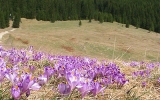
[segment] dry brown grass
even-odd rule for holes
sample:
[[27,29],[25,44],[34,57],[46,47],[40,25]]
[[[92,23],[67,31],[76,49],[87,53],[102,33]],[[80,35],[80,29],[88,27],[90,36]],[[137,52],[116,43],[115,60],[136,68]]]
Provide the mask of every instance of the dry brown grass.
[[[155,61],[159,60],[160,61],[158,54],[160,51],[160,34],[153,32],[148,33],[148,31],[143,29],[136,29],[135,27],[131,26],[128,28],[122,27],[122,24],[114,22],[115,23],[104,23],[100,24],[100,23],[96,21],[91,21],[93,22],[89,24],[87,20],[82,20],[82,25],[81,27],[77,26],[79,21],[57,21],[54,23],[47,22],[43,21],[30,20],[22,18],[22,20],[21,27],[13,32],[9,33],[15,38],[19,38],[19,41],[14,40],[12,44],[12,47],[20,48],[29,46],[30,45],[34,46],[36,49],[58,55],[73,55],[88,56],[93,58],[104,59],[111,59],[112,57],[115,37],[116,37],[115,50],[115,56],[114,58],[120,57],[121,55],[125,53],[125,55],[123,55],[121,59],[126,60],[151,60]],[[7,36],[4,36],[3,41],[5,41],[5,40]],[[0,31],[3,31],[2,28]],[[65,47],[63,46],[67,46],[67,48]],[[2,44],[5,45],[5,43]],[[73,50],[68,50],[71,49]]]

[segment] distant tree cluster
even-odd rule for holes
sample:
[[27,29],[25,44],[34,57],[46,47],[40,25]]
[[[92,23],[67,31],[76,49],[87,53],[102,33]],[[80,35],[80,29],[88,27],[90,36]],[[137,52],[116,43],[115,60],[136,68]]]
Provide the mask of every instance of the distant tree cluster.
[[126,24],[126,27],[129,27],[129,25],[133,25],[137,28],[142,28],[146,29],[150,31],[160,32],[160,0],[0,0],[0,28],[4,28],[9,26],[9,19],[12,17],[14,20],[12,21],[19,21],[21,20],[16,20],[17,15],[19,19],[20,18],[34,19],[35,18],[38,20],[51,21],[52,23],[58,20],[62,21],[69,20],[80,20],[85,19],[89,20],[90,23],[92,19],[96,20],[101,23],[106,22],[111,22],[115,21],[121,23]]

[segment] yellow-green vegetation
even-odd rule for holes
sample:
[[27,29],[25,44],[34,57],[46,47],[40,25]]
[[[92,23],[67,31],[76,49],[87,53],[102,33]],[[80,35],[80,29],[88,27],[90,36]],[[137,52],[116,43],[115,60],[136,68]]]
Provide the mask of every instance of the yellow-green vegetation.
[[[103,23],[99,23],[98,21],[91,20],[93,21],[90,23],[86,20],[81,20],[82,24],[83,25],[79,27],[79,21],[56,21],[55,23],[51,23],[46,21],[39,21],[26,19],[22,18],[22,23],[20,23],[20,28],[3,36],[1,44],[8,48],[14,47],[18,48],[27,47],[31,45],[34,46],[35,49],[57,55],[69,55],[86,56],[94,58],[103,59],[108,59],[131,60],[138,60],[136,61],[143,60],[160,61],[160,34],[153,32],[148,33],[150,32],[148,30],[140,29],[141,28],[137,29],[135,27],[131,26],[127,29],[124,24],[116,23],[117,22],[111,23],[107,22]],[[2,28],[0,31],[3,31]]]

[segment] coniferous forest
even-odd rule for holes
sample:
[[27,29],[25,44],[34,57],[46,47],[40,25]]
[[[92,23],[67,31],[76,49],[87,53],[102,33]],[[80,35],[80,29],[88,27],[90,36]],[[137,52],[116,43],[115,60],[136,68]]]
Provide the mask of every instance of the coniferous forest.
[[133,25],[137,28],[141,28],[146,29],[150,31],[154,31],[160,33],[160,0],[0,0],[0,28],[5,28],[9,26],[9,20],[13,20],[14,22],[12,26],[13,27],[18,28],[19,26],[20,18],[34,19],[36,18],[39,22],[39,20],[48,21],[54,22],[58,20],[60,21],[73,20],[89,20],[93,19],[102,22],[111,22],[115,21],[121,23],[126,24],[126,27],[129,27],[129,25]]

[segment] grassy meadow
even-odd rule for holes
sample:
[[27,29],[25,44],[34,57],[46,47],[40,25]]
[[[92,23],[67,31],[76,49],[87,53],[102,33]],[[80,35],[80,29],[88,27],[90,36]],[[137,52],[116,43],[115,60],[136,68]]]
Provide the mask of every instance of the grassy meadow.
[[[20,23],[20,28],[17,29],[3,36],[3,37],[0,43],[4,48],[9,49],[13,47],[17,49],[26,48],[26,50],[23,49],[18,51],[14,50],[10,50],[6,52],[5,50],[1,49],[2,58],[0,58],[1,62],[6,63],[0,65],[6,65],[2,70],[6,67],[14,71],[14,67],[15,65],[19,67],[18,72],[23,72],[19,74],[29,73],[34,76],[39,78],[41,74],[45,72],[44,68],[48,68],[50,70],[56,69],[56,64],[62,64],[63,67],[59,66],[60,70],[64,70],[64,66],[67,68],[65,64],[69,63],[76,68],[76,63],[82,64],[84,60],[84,63],[91,61],[90,65],[93,69],[93,73],[94,72],[98,75],[97,69],[99,69],[100,64],[105,65],[103,69],[107,68],[109,65],[114,68],[116,66],[109,60],[115,60],[114,62],[118,67],[114,69],[118,72],[119,68],[121,72],[125,74],[125,78],[130,81],[120,88],[116,83],[108,85],[102,94],[100,93],[94,97],[90,96],[87,96],[81,100],[158,100],[160,91],[160,62],[160,42],[160,34],[154,32],[150,32],[141,28],[137,29],[133,26],[126,28],[124,24],[116,23],[100,23],[97,21],[93,21],[90,23],[86,20],[82,20],[82,26],[78,25],[79,21],[57,21],[54,23],[43,21],[30,20],[22,18],[22,23]],[[62,83],[62,79],[61,79],[55,75],[50,80],[48,79],[44,86],[43,85],[39,91],[31,91],[30,97],[26,97],[23,93],[24,100],[56,100],[60,98],[59,100],[75,100],[80,100],[79,92],[73,90],[69,96],[69,99],[65,99],[65,96],[64,96],[53,90],[53,89],[57,89],[57,84]],[[9,85],[11,88],[12,83],[7,81],[6,82],[7,78],[5,78],[1,85],[2,87],[0,91],[9,91],[4,93],[0,92],[0,96],[2,96],[5,98],[6,95],[12,97],[6,93],[10,93],[10,89],[5,89]],[[41,53],[30,50],[29,46],[33,46],[35,51],[42,51],[50,55],[48,55]],[[2,32],[13,29],[10,27],[5,29],[1,29],[0,32]],[[81,63],[79,60],[79,55],[83,58]],[[113,70],[111,70],[109,75],[115,74]],[[89,59],[93,58],[99,59],[97,61]],[[51,55],[57,55],[55,58],[50,56]],[[57,74],[60,74],[59,69],[57,69]],[[83,68],[77,70],[83,72]],[[97,76],[97,79],[102,77],[101,76]],[[67,55],[68,56],[60,56],[58,55]],[[106,62],[100,61],[105,59]],[[143,62],[135,62],[137,61],[145,61]],[[34,68],[35,72],[31,72]],[[34,67],[31,71],[31,66]],[[96,83],[97,80],[92,80]],[[58,58],[60,61],[56,61]],[[89,66],[87,65],[82,67]],[[155,63],[149,62],[151,61]],[[70,97],[72,95],[72,99]],[[71,58],[72,60],[68,59]]]
[[133,26],[128,27],[130,28],[125,28],[125,25],[119,23],[113,22],[115,23],[110,23],[106,22],[101,24],[97,21],[93,21],[90,23],[86,20],[82,20],[82,27],[78,25],[79,21],[57,21],[54,23],[47,22],[43,21],[30,20],[22,18],[22,23],[20,23],[20,28],[11,33],[4,36],[2,40],[3,41],[3,45],[9,48],[11,47],[22,48],[26,48],[31,45],[35,47],[38,50],[48,52],[52,54],[59,55],[66,55],[87,56],[93,58],[105,59],[109,59],[130,60],[134,60],[139,61],[143,60],[156,61],[160,61],[159,55],[160,51],[159,49],[160,47],[160,34],[159,34],[152,32],[149,33],[148,30],[141,29],[137,29]]

